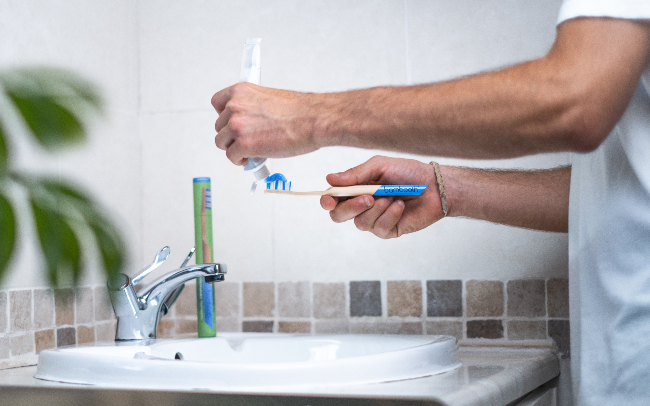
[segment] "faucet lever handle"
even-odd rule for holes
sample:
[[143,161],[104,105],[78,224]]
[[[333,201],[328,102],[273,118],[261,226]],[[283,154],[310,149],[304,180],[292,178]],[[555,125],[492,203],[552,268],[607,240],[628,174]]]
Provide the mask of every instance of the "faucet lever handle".
[[141,270],[140,270],[138,274],[132,278],[131,278],[133,286],[134,286],[143,279],[150,273],[163,263],[168,257],[170,253],[170,249],[169,246],[165,246],[157,253],[152,263],[147,266]]

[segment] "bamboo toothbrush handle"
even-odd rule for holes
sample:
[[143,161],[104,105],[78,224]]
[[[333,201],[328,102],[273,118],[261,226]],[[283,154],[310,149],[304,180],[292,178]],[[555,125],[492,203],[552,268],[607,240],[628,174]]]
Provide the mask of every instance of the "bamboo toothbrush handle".
[[330,196],[345,197],[368,195],[372,195],[379,189],[380,185],[355,185],[357,186],[339,187],[333,187],[323,191],[318,191],[302,192],[279,190],[266,189],[264,193],[273,194],[293,196],[322,196],[326,195]]

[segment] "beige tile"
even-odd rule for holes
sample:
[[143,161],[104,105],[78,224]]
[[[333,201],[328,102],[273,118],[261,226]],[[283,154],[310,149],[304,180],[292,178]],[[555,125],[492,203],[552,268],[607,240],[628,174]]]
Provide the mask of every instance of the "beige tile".
[[422,317],[422,289],[420,281],[387,281],[387,294],[388,316],[411,317]]
[[56,326],[70,325],[74,325],[74,304],[75,300],[74,291],[71,289],[55,289],[54,294],[55,298]]
[[240,284],[231,282],[220,282],[215,284],[215,304],[217,317],[238,317],[240,314]]
[[31,290],[20,290],[18,291],[13,291],[9,292],[10,332],[25,331],[32,328],[32,294]]
[[253,282],[249,283],[245,282],[243,285],[243,298],[244,310],[243,308],[244,317],[254,317],[258,316],[269,317],[273,316],[275,308],[274,282]]
[[540,339],[544,339],[547,337],[546,330],[546,322],[542,320],[537,321],[533,320],[511,320],[507,322],[507,336],[509,340],[519,340]]
[[112,342],[115,340],[116,330],[116,322],[112,321],[108,322],[104,322],[95,324],[96,342]]
[[396,323],[387,323],[386,334],[391,334],[414,335],[423,335],[423,322],[398,322]]
[[368,321],[351,321],[350,324],[350,334],[384,334],[385,330],[385,326],[386,322],[376,321],[378,322]]
[[315,318],[323,319],[346,318],[345,283],[313,283],[313,312]]
[[218,317],[216,322],[217,326],[217,332],[241,332],[242,328],[238,317]]
[[508,296],[507,311],[508,316],[539,317],[545,316],[546,312],[545,281],[532,279],[523,279],[519,280],[512,280],[507,282],[507,294]]
[[432,335],[447,335],[455,337],[459,340],[463,339],[463,326],[462,321],[446,321],[429,321],[425,322],[425,334]]
[[7,310],[8,312],[7,305],[7,293],[5,292],[0,292],[0,334],[4,333],[7,329]]
[[109,297],[107,288],[105,286],[101,286],[94,289],[95,320],[98,321],[102,321],[111,320],[115,318],[114,313],[111,302]]
[[355,334],[394,334],[417,335],[421,335],[423,331],[423,322],[389,322],[379,321],[375,322],[369,321],[364,321],[356,322],[350,322],[350,333]]
[[87,327],[89,326],[77,326],[77,344],[91,343],[95,342],[95,329],[93,326]]
[[36,289],[33,291],[34,297],[34,328],[37,329],[50,328],[54,326],[54,297],[52,289]]
[[345,319],[340,320],[319,320],[315,321],[314,326],[314,330],[316,334],[346,334],[350,333],[350,322]]
[[311,322],[293,322],[279,321],[278,324],[278,332],[283,333],[300,333],[307,334],[311,332]]
[[10,357],[11,356],[10,347],[10,342],[8,337],[0,337],[0,359],[6,359]]
[[157,338],[172,338],[174,335],[175,321],[167,316],[161,319],[158,324],[157,333]]
[[311,315],[310,293],[309,282],[280,282],[278,285],[278,308],[279,316],[284,317],[310,317]]
[[48,330],[44,330],[35,332],[35,351],[38,355],[42,350],[48,349],[55,348],[56,344],[55,339],[55,332],[52,328]]
[[177,299],[172,308],[174,311],[176,316],[196,316],[197,312],[196,295],[196,283],[186,283],[185,287]]
[[546,282],[547,292],[547,303],[548,317],[569,318],[569,297],[568,280],[564,278],[554,278],[549,280]]
[[92,323],[94,316],[94,303],[93,292],[92,288],[88,287],[82,287],[75,290],[75,321],[77,324]]
[[30,332],[31,333],[23,334],[18,336],[14,336],[10,338],[11,352],[12,356],[16,356],[30,353],[34,351],[34,333]]
[[197,324],[197,320],[187,319],[176,319],[175,322],[175,330],[176,334],[184,334],[197,333],[198,331]]
[[471,280],[466,282],[466,301],[467,317],[496,317],[503,316],[504,308],[504,299],[503,282],[499,281],[487,281]]

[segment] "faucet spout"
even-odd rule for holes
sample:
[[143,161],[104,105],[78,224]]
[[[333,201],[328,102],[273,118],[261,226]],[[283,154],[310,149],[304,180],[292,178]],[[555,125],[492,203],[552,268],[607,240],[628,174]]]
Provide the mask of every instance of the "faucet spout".
[[117,319],[116,341],[155,339],[158,324],[161,312],[166,313],[167,309],[165,302],[168,298],[179,286],[192,279],[201,277],[210,282],[222,282],[227,271],[227,265],[218,263],[188,266],[172,271],[155,280],[147,286],[139,290],[136,295],[134,281],[123,273],[108,281],[109,294]]
[[157,306],[164,301],[169,295],[173,291],[180,285],[192,279],[203,277],[208,282],[217,281],[215,282],[224,281],[224,276],[227,272],[227,268],[225,264],[214,263],[216,264],[204,264],[184,267],[171,272],[155,280],[145,288],[138,292],[141,309],[145,309],[151,305]]

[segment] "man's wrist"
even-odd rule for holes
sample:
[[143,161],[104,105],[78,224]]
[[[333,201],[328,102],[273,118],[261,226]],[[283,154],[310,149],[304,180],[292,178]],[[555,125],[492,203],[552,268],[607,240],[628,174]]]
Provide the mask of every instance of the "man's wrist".
[[441,165],[439,170],[444,181],[444,187],[448,209],[447,217],[453,217],[462,216],[462,182],[459,181],[462,168],[451,166],[445,166]]

